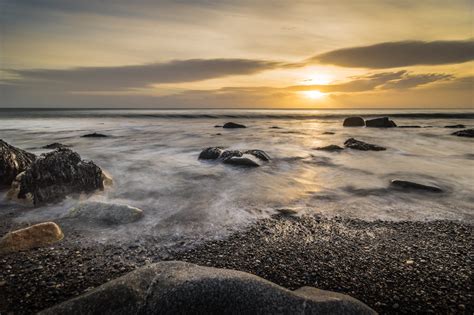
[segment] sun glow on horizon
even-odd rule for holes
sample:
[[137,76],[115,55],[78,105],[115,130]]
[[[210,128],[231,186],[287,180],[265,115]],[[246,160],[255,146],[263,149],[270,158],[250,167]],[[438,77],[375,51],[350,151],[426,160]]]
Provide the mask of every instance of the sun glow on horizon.
[[324,98],[327,94],[322,92],[318,90],[308,90],[310,91],[305,91],[301,92],[304,96],[310,99],[316,100]]

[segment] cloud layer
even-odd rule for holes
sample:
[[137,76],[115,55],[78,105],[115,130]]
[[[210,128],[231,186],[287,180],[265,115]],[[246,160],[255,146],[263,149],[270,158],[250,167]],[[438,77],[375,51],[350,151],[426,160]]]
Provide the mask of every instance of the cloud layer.
[[315,61],[326,64],[331,64],[344,67],[380,69],[419,65],[438,65],[445,64],[460,63],[474,60],[474,40],[465,40],[463,41],[434,41],[430,42],[420,41],[406,41],[381,43],[368,46],[352,47],[330,51],[311,58],[310,61]]

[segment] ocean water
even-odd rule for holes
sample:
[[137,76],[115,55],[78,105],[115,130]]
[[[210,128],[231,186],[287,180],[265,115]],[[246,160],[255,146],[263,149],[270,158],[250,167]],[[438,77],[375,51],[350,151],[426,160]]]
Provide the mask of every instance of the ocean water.
[[[53,142],[68,144],[85,159],[92,160],[114,177],[114,185],[102,193],[90,196],[89,200],[126,204],[140,208],[145,212],[144,218],[137,222],[111,228],[84,227],[84,231],[99,241],[132,240],[149,235],[163,241],[196,240],[221,236],[257,220],[277,213],[278,209],[292,209],[299,214],[316,213],[325,216],[340,216],[373,220],[431,220],[442,219],[474,222],[474,147],[472,139],[449,135],[458,129],[445,129],[445,125],[464,124],[469,128],[474,128],[474,111],[465,110],[453,111],[403,110],[380,111],[318,110],[311,111],[263,110],[0,110],[0,138],[15,146],[39,154],[47,151],[40,147]],[[273,159],[258,168],[248,169],[197,159],[201,150],[210,146],[223,146],[233,149],[262,149]],[[58,220],[80,200],[69,198],[58,204],[31,209],[21,209],[16,219],[19,223]],[[427,128],[410,129],[344,128],[341,123],[346,116],[359,115],[368,118],[388,115],[399,125],[420,125]],[[441,187],[446,193],[406,193],[387,189],[392,179],[405,179]],[[346,150],[338,152],[319,151],[314,148],[331,144],[342,145],[350,137],[387,147],[381,152]],[[21,207],[4,200],[5,191],[1,191],[0,211],[14,211]],[[229,121],[246,124],[247,129],[225,129],[213,127]],[[108,138],[83,138],[79,136],[92,132],[108,134]],[[329,136],[323,132],[335,132]]]

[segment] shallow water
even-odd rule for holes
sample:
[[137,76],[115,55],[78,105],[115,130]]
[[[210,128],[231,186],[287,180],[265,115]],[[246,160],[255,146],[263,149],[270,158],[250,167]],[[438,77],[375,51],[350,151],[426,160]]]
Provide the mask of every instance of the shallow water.
[[[119,227],[106,229],[89,228],[89,232],[100,240],[123,238],[134,239],[148,234],[162,240],[196,239],[222,235],[231,229],[275,213],[278,208],[290,208],[302,214],[308,212],[331,216],[338,215],[373,220],[427,220],[444,219],[474,222],[474,148],[472,139],[452,136],[457,129],[445,129],[445,125],[464,124],[471,129],[474,124],[474,111],[287,111],[207,110],[172,111],[168,110],[57,110],[52,111],[1,110],[0,115],[0,137],[13,145],[39,154],[46,151],[41,146],[54,142],[68,144],[84,158],[92,160],[113,176],[114,185],[103,193],[89,197],[94,200],[128,204],[143,209],[146,215],[141,221]],[[244,169],[215,162],[199,161],[197,157],[202,149],[209,146],[225,146],[232,149],[263,149],[272,157],[272,161],[256,169]],[[355,114],[366,117],[389,115],[400,125],[422,125],[428,128],[408,129],[342,128],[343,118]],[[22,212],[16,220],[31,222],[59,219],[79,200],[69,199],[58,205],[47,206]],[[339,153],[318,151],[313,148],[333,144],[343,145],[344,141],[350,137],[387,147],[387,151],[380,152],[345,150]],[[387,189],[391,179],[405,179],[438,186],[447,191],[443,194],[398,192]],[[221,129],[213,126],[231,121],[246,124],[247,129]],[[106,138],[80,138],[88,132],[100,132],[111,136]],[[0,211],[10,211],[19,207],[3,200],[0,203]],[[328,131],[335,135],[324,135]]]

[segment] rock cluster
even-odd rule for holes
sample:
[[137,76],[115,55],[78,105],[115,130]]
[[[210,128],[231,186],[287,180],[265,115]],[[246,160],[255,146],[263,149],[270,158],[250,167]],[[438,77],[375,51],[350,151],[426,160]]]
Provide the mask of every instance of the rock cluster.
[[260,161],[268,162],[271,158],[267,153],[262,150],[253,149],[244,151],[234,150],[226,150],[222,147],[208,147],[201,152],[198,159],[205,160],[220,160],[224,163],[234,165],[252,167],[256,167],[260,166]]
[[0,186],[7,186],[11,185],[11,184],[18,174],[26,170],[33,162],[37,157],[33,154],[25,151],[10,145],[4,141],[0,139]]
[[44,315],[49,314],[83,314],[87,313],[102,314],[206,314],[312,314],[377,314],[373,310],[363,303],[349,296],[343,294],[321,290],[311,287],[303,287],[294,291],[288,290],[264,279],[241,271],[204,267],[188,263],[172,261],[158,263],[141,268],[122,277],[105,284],[83,295],[55,306],[40,313]]
[[350,138],[344,142],[344,144],[347,148],[365,151],[382,151],[386,150],[386,148],[373,144],[368,143],[354,139],[355,138]]
[[61,240],[64,236],[62,231],[58,225],[53,222],[45,222],[29,226],[29,227],[14,231],[8,233],[0,239],[0,253],[7,253],[39,247],[48,245]]

